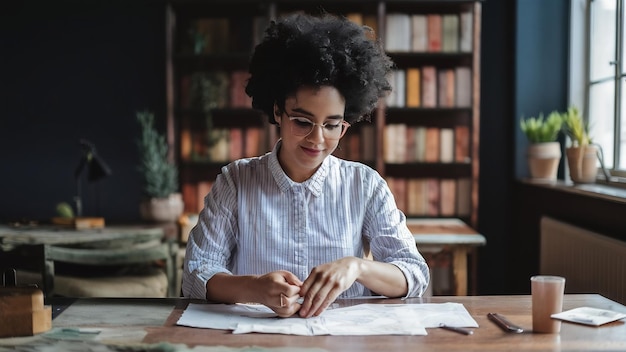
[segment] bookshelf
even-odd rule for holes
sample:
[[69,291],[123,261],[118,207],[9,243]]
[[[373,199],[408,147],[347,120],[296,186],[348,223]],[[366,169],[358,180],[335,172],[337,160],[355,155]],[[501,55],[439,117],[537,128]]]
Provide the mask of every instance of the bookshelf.
[[373,1],[361,0],[309,1],[217,0],[210,3],[197,0],[169,0],[167,10],[167,116],[168,140],[173,147],[171,157],[179,164],[181,187],[187,211],[197,212],[206,193],[223,165],[236,158],[261,154],[270,151],[277,137],[275,126],[268,124],[265,117],[252,109],[244,92],[245,78],[250,53],[270,20],[295,11],[311,13],[327,12],[342,15],[373,28],[397,67],[390,80],[396,92],[380,103],[370,123],[359,123],[349,129],[334,155],[365,163],[377,169],[388,182],[400,207],[408,217],[449,217],[462,219],[473,227],[477,226],[479,163],[480,39],[481,1],[448,0],[444,1],[404,0]]

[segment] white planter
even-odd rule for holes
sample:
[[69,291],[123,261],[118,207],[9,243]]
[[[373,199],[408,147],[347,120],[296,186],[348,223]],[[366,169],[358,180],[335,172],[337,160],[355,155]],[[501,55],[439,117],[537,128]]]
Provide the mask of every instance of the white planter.
[[178,220],[184,209],[184,205],[181,193],[173,193],[167,198],[152,198],[143,200],[140,204],[140,214],[143,220],[157,222],[173,222]]
[[594,183],[596,179],[598,167],[597,163],[598,157],[598,148],[594,145],[590,145],[583,147],[573,147],[567,148],[566,153],[569,167],[570,177],[574,183]]
[[555,182],[557,177],[558,166],[561,156],[560,142],[547,142],[545,143],[539,143],[531,144],[528,148],[527,158],[529,166],[531,178],[535,181],[542,182]]

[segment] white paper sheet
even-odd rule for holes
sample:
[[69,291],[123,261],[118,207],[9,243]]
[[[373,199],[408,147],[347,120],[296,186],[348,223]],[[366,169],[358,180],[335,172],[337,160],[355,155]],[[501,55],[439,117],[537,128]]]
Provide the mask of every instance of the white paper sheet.
[[435,328],[442,324],[458,327],[478,327],[477,323],[469,314],[463,305],[458,303],[443,303],[441,304],[362,304],[348,307],[325,310],[320,316],[307,319],[297,317],[283,318],[278,318],[272,310],[262,305],[190,304],[176,324],[180,325],[201,328],[232,330],[234,334],[256,332],[312,336],[317,335],[427,335],[425,328]]
[[599,326],[614,321],[626,318],[626,314],[621,313],[608,310],[586,307],[580,307],[574,309],[551,315],[552,318],[560,319],[566,321],[595,326]]

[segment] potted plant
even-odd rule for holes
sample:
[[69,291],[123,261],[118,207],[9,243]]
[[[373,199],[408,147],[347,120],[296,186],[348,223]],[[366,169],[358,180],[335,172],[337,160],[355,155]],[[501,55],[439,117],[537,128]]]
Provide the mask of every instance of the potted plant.
[[184,206],[181,195],[178,191],[178,171],[175,165],[167,160],[168,146],[165,137],[159,134],[154,125],[154,115],[149,112],[137,112],[137,119],[141,127],[141,135],[137,142],[140,160],[138,169],[141,175],[143,199],[140,204],[140,213],[143,219],[152,221],[163,222],[176,221],[183,211]]
[[583,119],[576,107],[571,107],[563,114],[564,128],[565,133],[570,139],[572,143],[570,147],[566,148],[566,153],[570,175],[573,182],[578,183],[591,183],[595,182],[597,174],[597,160],[599,151],[598,146],[594,145],[589,134],[589,126]]
[[520,122],[521,129],[530,143],[527,155],[531,177],[534,180],[541,182],[551,182],[556,181],[559,161],[561,157],[561,149],[560,144],[557,140],[558,134],[562,127],[562,115],[556,111],[552,111],[545,119],[542,113],[537,117],[522,118]]

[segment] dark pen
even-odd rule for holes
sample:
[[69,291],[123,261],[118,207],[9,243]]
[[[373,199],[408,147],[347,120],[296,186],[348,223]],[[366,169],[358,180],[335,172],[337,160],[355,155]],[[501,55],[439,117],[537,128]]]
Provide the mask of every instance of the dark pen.
[[440,328],[455,332],[465,335],[472,335],[474,331],[466,329],[458,327],[449,326],[442,323],[439,326]]
[[522,333],[524,330],[520,327],[512,323],[504,317],[504,316],[497,313],[489,313],[488,312],[487,317],[503,330],[507,332],[518,333]]

